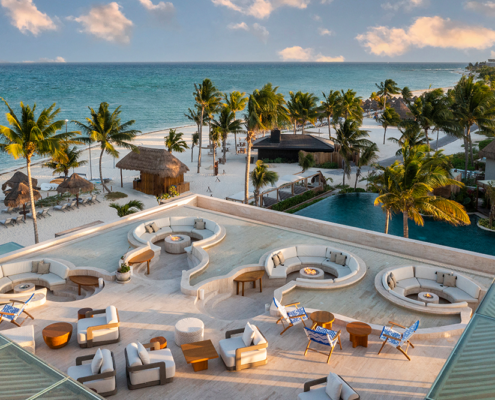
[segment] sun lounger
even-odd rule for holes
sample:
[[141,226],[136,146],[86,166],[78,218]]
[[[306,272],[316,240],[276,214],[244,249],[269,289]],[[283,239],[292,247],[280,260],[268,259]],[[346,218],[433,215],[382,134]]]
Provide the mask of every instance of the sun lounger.
[[91,203],[91,197],[90,197],[83,199],[79,199],[79,204],[83,206],[90,205]]
[[62,205],[58,205],[53,207],[54,210],[65,212],[69,210],[68,208],[68,204],[64,204]]
[[[36,217],[38,218],[42,218],[45,217],[41,214],[43,214],[43,210],[37,210],[36,213]],[[26,214],[28,218],[33,218],[33,214],[32,213],[28,213]]]
[[7,207],[9,208],[3,209],[2,208],[1,213],[6,213],[10,214],[14,212],[14,208],[12,207]]
[[45,218],[47,216],[51,216],[48,211],[49,211],[48,207],[47,209],[43,209],[39,215],[40,217]]
[[0,220],[0,224],[2,225],[6,228],[8,228],[8,226],[13,226],[14,223],[12,218],[8,218],[5,220]]
[[74,200],[69,203],[67,203],[68,205],[68,209],[74,210],[73,209],[77,208],[77,200]]
[[19,215],[19,216],[13,219],[13,222],[16,224],[22,223],[21,222],[25,224],[25,221],[23,215]]
[[92,195],[91,198],[91,203],[94,204],[97,202],[99,203],[101,202],[97,199],[97,195]]

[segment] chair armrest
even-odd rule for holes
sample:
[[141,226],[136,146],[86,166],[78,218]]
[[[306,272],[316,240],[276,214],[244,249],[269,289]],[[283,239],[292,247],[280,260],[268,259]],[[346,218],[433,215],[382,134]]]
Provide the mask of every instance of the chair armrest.
[[81,356],[76,358],[76,364],[77,366],[82,365],[82,362],[85,361],[92,360],[95,356],[95,354],[90,354],[92,355]]
[[390,324],[393,326],[397,326],[404,329],[408,329],[407,328],[399,324],[395,323],[391,321],[389,321],[389,325]]
[[26,302],[24,301],[13,299],[8,300],[13,303],[11,304],[19,303],[26,304]]
[[231,337],[232,335],[239,334],[244,332],[245,328],[241,328],[239,329],[231,330],[226,332],[226,339],[232,338]]
[[[166,367],[165,362],[161,361],[163,362],[159,362],[143,365],[131,367],[127,366],[127,371],[130,372],[136,372],[149,369],[159,368],[160,370],[160,384],[165,384],[166,378]],[[126,357],[126,364],[127,362],[127,353],[125,353]]]
[[236,371],[240,370],[242,356],[242,352],[243,353],[256,350],[260,350],[268,347],[268,342],[267,342],[260,344],[236,349],[235,365]]
[[94,310],[86,312],[86,317],[92,317],[94,315],[107,313],[105,309],[96,309],[98,310]]
[[102,379],[104,379],[117,376],[116,375],[116,371],[114,370],[115,371],[111,371],[100,374],[92,375],[84,377],[78,378],[77,381],[81,383]]
[[319,385],[327,382],[327,377],[323,377],[315,380],[309,381],[304,383],[304,392],[307,392],[311,390],[309,389],[313,386]]
[[120,326],[120,322],[116,323],[108,324],[103,325],[93,326],[87,328],[87,336],[86,340],[88,341],[93,339],[93,331],[105,329],[117,328]]
[[149,350],[151,351],[156,350],[160,350],[160,343],[157,341],[153,342],[151,342],[147,344],[144,344],[143,347],[151,349]]
[[338,375],[342,381],[346,383],[352,391],[354,391],[358,396],[359,397],[355,400],[360,400],[361,398],[359,394],[354,389],[342,376]]
[[397,340],[401,341],[403,339],[399,339],[395,337],[384,334],[382,335],[385,337],[393,340]]
[[284,305],[284,307],[295,306],[297,307],[295,308],[299,308],[296,306],[300,304],[300,302],[294,302],[296,303],[292,303]]

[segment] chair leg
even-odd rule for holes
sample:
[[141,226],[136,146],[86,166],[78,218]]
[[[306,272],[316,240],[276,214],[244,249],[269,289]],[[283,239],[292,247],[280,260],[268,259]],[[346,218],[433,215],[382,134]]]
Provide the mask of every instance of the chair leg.
[[410,361],[411,361],[410,357],[406,354],[408,353],[406,352],[399,346],[396,348]]
[[285,328],[280,334],[281,335],[287,331],[292,325],[289,325],[286,327]]
[[408,345],[410,345],[413,349],[414,347],[414,345],[409,341],[408,340]]
[[329,364],[332,353],[333,353],[334,347],[332,347],[329,354],[327,361],[327,364]]
[[13,320],[10,322],[19,327],[21,327],[21,324],[17,323],[17,322]]
[[378,355],[379,355],[384,347],[388,340],[388,338],[386,338],[386,339],[383,343],[378,353]]
[[28,313],[28,312],[24,310],[23,313],[24,313],[29,317],[34,320],[34,317]]
[[341,350],[342,350],[341,338],[339,334],[338,341],[339,345]]
[[308,352],[309,346],[310,348],[311,340],[310,341],[309,339],[308,344],[305,351],[304,356],[306,356]]

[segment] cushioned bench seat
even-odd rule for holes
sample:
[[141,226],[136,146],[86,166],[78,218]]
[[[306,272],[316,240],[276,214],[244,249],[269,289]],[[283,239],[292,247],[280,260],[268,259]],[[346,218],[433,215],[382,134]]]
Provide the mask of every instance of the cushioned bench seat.
[[12,290],[12,282],[8,277],[4,277],[0,279],[0,293],[3,293]]
[[[227,367],[231,368],[235,367],[236,355],[236,351],[238,348],[242,348],[246,347],[241,336],[236,336],[229,339],[223,339],[219,341],[219,346],[220,354]],[[267,348],[250,351],[242,352],[242,364],[248,364],[266,360],[267,356]]]

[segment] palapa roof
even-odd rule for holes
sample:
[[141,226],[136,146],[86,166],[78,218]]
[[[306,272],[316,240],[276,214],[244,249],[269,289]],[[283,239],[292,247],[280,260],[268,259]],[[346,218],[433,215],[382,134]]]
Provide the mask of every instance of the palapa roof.
[[[20,171],[16,171],[12,177],[4,183],[2,185],[2,191],[5,191],[7,187],[13,188],[13,187],[22,182],[26,184],[28,187],[28,176]],[[36,187],[38,183],[37,179],[31,178],[33,187]]]
[[157,149],[138,146],[139,152],[131,152],[116,164],[117,168],[129,170],[135,170],[146,173],[160,176],[162,178],[175,178],[189,171],[188,167],[165,149]]
[[395,109],[395,110],[399,115],[402,120],[409,119],[414,119],[414,118],[406,104],[401,100],[397,99],[397,100],[391,103],[391,107]]
[[[12,190],[7,195],[4,200],[4,204],[8,207],[16,207],[25,204],[31,200],[29,192],[29,188],[27,184],[21,182],[13,186]],[[33,189],[33,195],[35,201],[41,199],[41,195],[38,191]]]
[[259,139],[254,142],[252,148],[255,149],[286,150],[295,150],[299,151],[302,150],[308,152],[332,152],[335,150],[332,142],[326,139],[304,134],[280,134],[280,142],[273,143],[271,140],[271,136],[267,136]]
[[94,184],[85,179],[81,177],[76,173],[73,173],[71,177],[60,184],[57,188],[57,192],[60,193],[68,192],[72,194],[77,194],[81,191],[86,192],[92,191],[94,188]]
[[495,160],[495,138],[493,141],[482,150],[479,153],[480,157],[485,157],[488,159],[490,159]]

